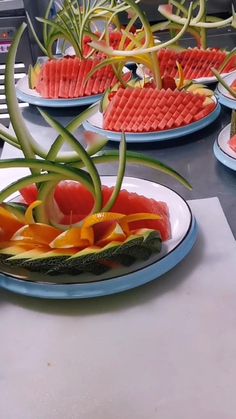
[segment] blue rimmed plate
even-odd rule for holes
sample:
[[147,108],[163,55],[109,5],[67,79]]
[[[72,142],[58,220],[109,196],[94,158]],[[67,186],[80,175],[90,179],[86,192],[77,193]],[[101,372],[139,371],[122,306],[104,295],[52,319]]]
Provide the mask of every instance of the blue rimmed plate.
[[[218,83],[216,88],[215,90],[215,94],[217,97],[219,102],[223,105],[231,109],[236,109],[236,100],[225,88],[222,84]],[[225,76],[224,75],[224,80],[230,85],[236,78],[236,71],[235,71]]]
[[73,99],[46,99],[41,97],[38,92],[34,90],[29,88],[28,83],[28,76],[24,76],[23,78],[19,79],[16,85],[16,94],[18,99],[24,102],[34,105],[38,106],[59,108],[66,107],[73,107],[90,105],[96,102],[101,99],[102,95],[96,95]]
[[[157,142],[167,141],[173,139],[185,136],[191,133],[198,131],[212,123],[220,114],[221,108],[218,102],[216,100],[216,106],[214,110],[207,116],[198,121],[182,127],[169,130],[159,131],[144,133],[126,133],[126,141],[130,143]],[[95,104],[97,111],[87,120],[83,124],[84,128],[91,131],[107,136],[111,141],[119,142],[121,138],[121,133],[112,131],[106,130],[102,128],[103,124],[103,116],[99,109],[99,104]]]
[[230,128],[231,124],[228,124],[220,133],[214,144],[213,148],[215,156],[222,164],[233,170],[236,170],[236,152],[233,151],[228,144],[229,138],[230,140]]
[[[95,297],[118,293],[130,289],[137,287],[156,279],[171,269],[187,256],[196,240],[197,234],[197,229],[196,222],[188,205],[181,196],[172,190],[162,185],[141,179],[126,177],[123,183],[123,188],[147,197],[166,202],[169,208],[172,236],[170,240],[164,242],[162,250],[160,254],[152,256],[148,261],[142,262],[137,262],[130,267],[114,268],[105,274],[98,276],[90,274],[85,274],[74,276],[59,275],[56,277],[52,277],[36,273],[31,273],[25,270],[17,268],[17,273],[13,271],[7,271],[2,266],[0,277],[0,286],[14,292],[25,295],[43,298],[62,299],[70,299]],[[102,183],[108,186],[113,186],[117,177],[111,176],[103,176]]]

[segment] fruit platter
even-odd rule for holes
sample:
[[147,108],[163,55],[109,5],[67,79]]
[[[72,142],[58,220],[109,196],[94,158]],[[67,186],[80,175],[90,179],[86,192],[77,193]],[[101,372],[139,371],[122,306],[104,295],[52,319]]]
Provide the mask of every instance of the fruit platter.
[[[98,134],[86,131],[82,134],[87,142],[84,148],[72,133],[94,112],[90,107],[80,114],[65,127],[44,110],[38,109],[42,116],[58,135],[51,147],[47,151],[33,138],[26,125],[18,105],[14,80],[14,66],[17,49],[26,26],[24,23],[19,29],[9,52],[6,66],[5,89],[13,133],[0,129],[1,138],[21,151],[23,158],[1,159],[0,168],[27,168],[28,173],[0,190],[0,285],[12,291],[26,295],[45,298],[87,298],[115,293],[136,287],[157,278],[175,266],[188,254],[195,242],[197,234],[196,222],[188,205],[183,198],[169,188],[154,182],[124,176],[127,164],[139,164],[173,177],[186,188],[191,189],[191,185],[176,171],[151,157],[127,150],[125,132],[121,136],[119,150],[104,150],[107,139]],[[99,175],[98,168],[99,164],[113,163],[117,163],[117,176],[105,177]],[[71,153],[65,153],[62,149],[65,142],[71,146]]]
[[197,131],[212,123],[220,115],[220,106],[209,89],[192,85],[190,91],[180,91],[168,89],[163,89],[159,90],[152,87],[142,88],[120,88],[108,101],[107,107],[96,105],[93,106],[94,112],[84,123],[84,127],[89,130],[107,136],[110,140],[119,142],[122,131],[126,132],[126,136],[127,142],[149,142],[164,141],[184,136]]
[[[45,16],[37,19],[43,26],[43,43],[39,38],[34,28],[34,24],[28,16],[29,26],[43,54],[43,59],[39,59],[35,65],[30,67],[27,76],[18,81],[16,88],[19,99],[38,106],[63,107],[86,105],[94,103],[109,89],[116,88],[118,82],[122,87],[128,86],[133,74],[125,68],[125,64],[132,62],[137,64],[137,74],[141,74],[145,85],[151,80],[152,87],[161,88],[181,89],[194,80],[204,83],[210,80],[216,80],[211,68],[215,69],[221,74],[226,74],[236,69],[236,59],[234,50],[230,52],[216,48],[207,48],[207,30],[235,26],[235,19],[234,10],[231,17],[224,20],[207,15],[206,0],[198,0],[188,8],[185,1],[178,2],[170,0],[168,5],[160,5],[158,9],[166,21],[151,26],[137,1],[112,1],[109,10],[105,7],[102,0],[98,0],[82,8],[78,7],[77,2],[65,1],[63,6],[58,5],[59,10],[54,19],[50,18],[51,0],[46,11]],[[181,43],[182,36],[188,32],[196,44],[193,48],[182,48]],[[59,40],[62,44],[62,56],[54,56],[54,46]],[[159,40],[163,31],[170,31],[170,40],[163,42]],[[128,15],[129,20],[126,26],[122,25],[120,18],[121,13]],[[96,21],[100,23],[105,30],[97,31]],[[67,56],[68,46],[73,53]],[[203,126],[207,125],[205,120]]]
[[[204,0],[193,2],[193,15],[190,20],[186,31],[190,37],[194,40],[195,46],[189,47],[183,47],[179,39],[170,47],[160,49],[157,53],[160,65],[160,71],[162,76],[178,77],[178,71],[177,62],[182,66],[186,79],[193,80],[196,82],[208,84],[218,81],[212,69],[216,69],[221,75],[226,75],[235,70],[236,61],[234,51],[221,50],[217,47],[209,48],[207,44],[207,31],[214,29],[218,29],[230,26],[235,27],[235,15],[234,8],[232,16],[224,20],[207,14],[207,2]],[[187,1],[178,2],[169,0],[168,4],[158,6],[159,12],[166,21],[152,25],[152,31],[158,33],[169,30],[172,38],[174,33],[181,30],[188,20],[189,11]],[[137,71],[138,77],[150,76],[150,70],[143,64],[139,64]]]
[[219,134],[214,144],[214,153],[216,158],[224,165],[232,170],[236,170],[236,117],[235,110],[232,110],[231,123],[224,127],[222,131]]
[[[204,75],[211,77],[211,73],[200,74],[195,61],[205,62],[214,76],[222,79],[222,73],[232,71],[235,59],[234,52],[208,51],[206,42],[206,29],[236,25],[234,13],[229,19],[216,21],[206,15],[205,2],[200,0],[185,10],[185,2],[169,4],[165,25],[171,34],[171,40],[163,42],[156,38],[156,32],[162,28],[150,25],[137,1],[112,1],[108,10],[102,0],[78,7],[77,3],[66,0],[54,19],[49,19],[50,1],[45,17],[39,19],[43,25],[43,44],[39,41],[29,18],[29,25],[46,58],[31,67],[24,84],[40,102],[30,102],[40,105],[57,102],[66,107],[74,103],[93,104],[80,113],[65,126],[44,109],[38,108],[41,117],[58,135],[48,149],[35,139],[27,126],[19,108],[17,99],[22,88],[14,84],[14,67],[17,51],[27,24],[23,24],[17,32],[7,57],[5,88],[8,109],[11,119],[12,131],[0,127],[0,138],[21,152],[22,157],[0,160],[0,169],[26,169],[28,173],[0,190],[0,285],[12,291],[26,295],[45,298],[85,298],[113,294],[142,285],[159,277],[177,265],[189,253],[197,238],[197,223],[186,201],[173,190],[158,183],[158,172],[171,176],[185,188],[192,190],[189,182],[172,168],[153,158],[127,149],[127,142],[159,141],[180,137],[203,128],[211,123],[219,116],[221,108],[212,90],[204,84],[196,83],[192,80]],[[132,164],[155,170],[155,182],[126,176],[126,168]],[[197,40],[201,51],[180,53],[179,42],[188,30]],[[76,55],[54,57],[53,44],[62,38],[66,47],[70,45]],[[130,61],[149,70],[141,80],[125,69]],[[99,166],[117,165],[117,176],[101,176]],[[119,149],[107,149],[106,144],[111,139],[119,142]],[[129,20],[124,28],[119,20],[120,13],[127,13]],[[104,22],[104,32],[96,31],[96,19]],[[80,133],[78,139],[73,135],[77,129]],[[68,153],[63,150],[65,145],[71,149]],[[167,8],[162,6],[163,17]]]
[[[91,104],[100,100],[107,89],[117,84],[118,80],[111,66],[108,66],[96,72],[94,76],[90,78],[89,82],[85,83],[87,76],[92,69],[98,65],[101,59],[93,59],[81,60],[77,57],[69,58],[44,60],[42,64],[38,63],[29,70],[29,74],[18,81],[16,85],[16,90],[18,99],[37,106],[58,107],[68,107],[83,106]],[[128,81],[131,76],[131,72],[127,71],[123,76],[124,81]]]

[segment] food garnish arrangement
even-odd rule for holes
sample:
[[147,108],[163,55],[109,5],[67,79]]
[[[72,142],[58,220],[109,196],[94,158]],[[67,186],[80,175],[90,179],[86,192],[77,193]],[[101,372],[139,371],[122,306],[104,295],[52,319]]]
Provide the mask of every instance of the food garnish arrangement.
[[[235,25],[235,14],[224,20],[207,15],[205,0],[193,1],[188,9],[183,1],[179,2],[172,0],[158,9],[166,21],[155,25],[149,23],[137,0],[113,1],[98,0],[86,2],[81,6],[77,0],[65,0],[54,18],[50,19],[51,0],[44,18],[37,18],[43,24],[43,44],[39,39],[30,20],[29,24],[45,58],[30,68],[28,75],[29,88],[38,92],[44,99],[69,99],[104,94],[98,107],[103,114],[103,129],[120,132],[120,146],[118,151],[105,149],[107,138],[98,134],[85,131],[82,135],[84,146],[75,138],[74,133],[95,111],[94,107],[87,108],[65,127],[44,110],[39,108],[39,112],[47,123],[57,131],[57,138],[47,151],[33,138],[26,125],[18,105],[14,81],[14,65],[17,50],[26,25],[20,26],[8,55],[5,82],[5,88],[8,108],[14,133],[1,129],[0,135],[3,140],[22,151],[23,158],[0,160],[0,168],[28,168],[30,173],[0,191],[0,271],[15,275],[18,271],[39,273],[46,281],[53,276],[55,283],[61,275],[79,276],[85,273],[96,278],[108,271],[112,273],[118,266],[127,267],[145,261],[161,252],[164,243],[171,239],[172,231],[168,203],[149,198],[121,188],[126,166],[132,164],[145,166],[166,173],[191,190],[189,183],[180,174],[154,159],[126,149],[126,133],[133,133],[172,130],[204,119],[213,112],[217,105],[213,91],[197,80],[230,72],[236,68],[236,58],[233,52],[206,48],[206,30]],[[118,162],[118,169],[114,187],[103,185],[98,170],[99,164],[107,164]],[[196,42],[196,47],[184,49],[181,45],[181,38],[188,31]],[[55,56],[53,47],[60,38],[65,52],[60,58]],[[134,62],[142,73],[142,77],[136,77],[125,67]],[[169,40],[162,42],[158,38],[164,30],[169,32]],[[120,21],[120,15],[127,17],[128,22],[125,27]],[[72,151],[65,153],[62,149],[66,142]],[[67,54],[68,46],[73,53]]]

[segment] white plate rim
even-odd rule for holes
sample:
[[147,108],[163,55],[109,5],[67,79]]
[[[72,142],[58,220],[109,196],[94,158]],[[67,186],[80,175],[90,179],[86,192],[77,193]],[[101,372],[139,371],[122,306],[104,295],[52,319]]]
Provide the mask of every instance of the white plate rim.
[[[82,283],[50,284],[13,278],[9,275],[0,275],[0,285],[8,289],[13,287],[12,291],[44,298],[85,298],[106,295],[127,290],[143,284],[152,280],[160,276],[172,268],[184,258],[191,249],[196,239],[196,224],[190,208],[186,201],[176,192],[169,188],[158,183],[141,179],[127,177],[127,182],[141,183],[156,185],[157,189],[163,189],[180,200],[189,214],[189,218],[188,227],[177,244],[166,254],[155,262],[148,264],[144,268],[140,267],[133,272],[117,277],[112,277],[108,279],[95,281],[88,283]],[[149,277],[137,281],[141,283],[135,285],[134,276],[140,276],[147,271],[149,272]],[[171,266],[168,266],[167,261],[168,258],[173,260]],[[162,266],[162,270],[158,273],[158,264]],[[178,255],[179,250],[181,255],[175,256],[175,251]],[[5,283],[10,279],[11,284]],[[153,270],[156,271],[153,277]],[[112,178],[107,175],[106,178]],[[150,279],[150,271],[152,271]],[[44,293],[43,289],[47,290]],[[14,287],[19,288],[20,285],[20,290]]]
[[61,99],[50,99],[42,98],[37,92],[32,89],[28,88],[28,74],[17,81],[16,86],[16,94],[18,99],[22,101],[33,105],[51,107],[59,107],[57,108],[66,107],[72,107],[90,105],[96,102],[102,98],[102,94],[90,96],[86,96],[81,98]]

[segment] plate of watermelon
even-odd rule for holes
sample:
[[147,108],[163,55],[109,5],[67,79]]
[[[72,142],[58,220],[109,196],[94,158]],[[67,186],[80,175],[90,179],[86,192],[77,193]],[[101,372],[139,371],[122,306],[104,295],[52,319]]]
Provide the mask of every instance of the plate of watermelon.
[[126,136],[127,142],[148,142],[168,140],[184,136],[197,131],[205,127],[210,124],[219,116],[221,108],[217,101],[214,97],[209,97],[191,92],[167,89],[159,90],[151,87],[143,88],[136,88],[119,89],[111,98],[105,111],[101,112],[102,108],[97,103],[95,113],[88,119],[84,123],[85,129],[105,135],[112,141],[120,141],[121,132],[125,132]]
[[236,170],[236,137],[235,135],[231,136],[230,131],[231,133],[231,124],[228,124],[220,133],[217,139],[214,144],[214,153],[217,159],[224,165],[233,170]]
[[[59,59],[46,60],[37,62],[34,67],[30,67],[29,74],[18,81],[16,85],[16,90],[17,98],[23,101],[33,105],[51,107],[72,107],[90,105],[100,100],[105,90],[115,85],[118,80],[111,66],[106,66],[99,70],[91,77],[87,80],[86,78],[90,71],[100,63],[100,58],[81,60],[77,57],[57,58]],[[131,73],[125,68],[124,80],[128,81],[131,77]]]
[[[19,261],[14,268],[1,264],[0,286],[20,294],[43,298],[66,299],[84,298],[95,297],[117,293],[140,286],[157,278],[176,266],[190,251],[196,240],[197,234],[196,222],[188,205],[181,196],[167,187],[147,180],[125,177],[123,183],[123,188],[113,210],[131,213],[139,211],[157,212],[162,215],[162,220],[141,222],[135,228],[142,229],[146,227],[155,228],[160,229],[163,240],[161,250],[142,260],[138,260],[131,264],[110,267],[108,271],[102,273],[96,272],[81,272],[74,275],[62,274],[58,269],[55,275],[43,274],[39,272],[33,272],[21,266],[23,257],[13,257]],[[60,210],[64,212],[64,217],[68,219],[71,205],[75,206],[77,201],[76,197],[79,197],[79,202],[83,202],[85,212],[90,210],[90,199],[88,195],[88,191],[70,181],[62,183],[55,192],[55,198]],[[116,180],[115,176],[106,176],[102,178],[104,201],[109,198]],[[29,202],[35,199],[34,192],[31,187],[23,193],[24,198]],[[42,260],[36,255],[33,262],[38,261],[35,266],[42,268]]]
[[[180,51],[172,49],[164,48],[159,51],[158,56],[160,64],[160,72],[163,77],[168,76],[178,80],[179,74],[176,62],[180,64],[183,70],[184,78],[199,83],[209,84],[217,81],[216,77],[212,74],[211,68],[220,68],[224,63],[227,58],[228,52],[214,48],[212,49],[208,48],[205,50],[196,47],[194,48],[181,49]],[[233,55],[223,70],[224,71],[223,76],[235,71],[236,67],[236,59]],[[138,65],[136,73],[141,79],[146,75],[150,75],[148,70],[142,65]]]

